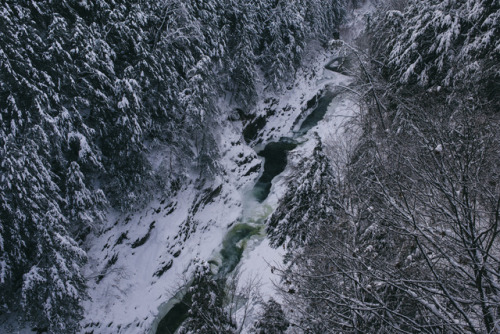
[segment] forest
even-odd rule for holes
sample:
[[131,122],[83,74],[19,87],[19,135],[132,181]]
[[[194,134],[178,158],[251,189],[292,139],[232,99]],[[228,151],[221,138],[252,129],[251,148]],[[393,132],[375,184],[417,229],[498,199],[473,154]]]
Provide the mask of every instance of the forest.
[[[83,242],[89,233],[100,233],[107,210],[133,211],[160,193],[170,197],[195,173],[195,182],[202,183],[220,171],[213,129],[230,115],[218,108],[218,97],[228,94],[242,107],[250,107],[256,98],[257,70],[263,72],[264,84],[273,89],[281,89],[299,65],[306,41],[310,39],[325,40],[342,18],[343,7],[336,1],[317,0],[289,2],[265,0],[250,3],[238,0],[164,1],[104,0],[93,1],[59,0],[28,1],[6,0],[0,6],[0,277],[0,313],[21,313],[23,320],[43,331],[69,333],[78,329],[82,311],[80,304],[86,297],[86,281],[80,270],[87,258]],[[154,168],[148,156],[158,149],[167,152],[169,159]]]
[[289,261],[281,268],[282,286],[285,304],[295,304],[292,320],[301,331],[308,333],[497,333],[500,329],[499,251],[500,187],[499,183],[500,143],[499,111],[500,103],[500,3],[496,1],[425,1],[388,1],[372,18],[355,48],[360,63],[356,86],[364,111],[356,121],[362,129],[361,139],[348,149],[334,142],[326,142],[317,146],[313,161],[305,162],[290,187],[280,206],[268,221],[268,232],[275,246],[287,245]]
[[[309,44],[314,40],[326,49],[352,10],[367,1],[331,0],[260,0],[251,2],[240,0],[4,0],[0,6],[0,315],[13,314],[38,333],[76,333],[81,331],[82,301],[88,300],[88,279],[81,271],[87,260],[87,236],[101,234],[109,211],[126,213],[143,208],[155,198],[171,198],[187,184],[203,185],[224,172],[217,143],[218,130],[241,110],[251,112],[262,90],[284,92],[302,65]],[[352,45],[344,45],[354,60],[354,84],[349,87],[359,98],[361,113],[352,122],[363,131],[353,145],[318,139],[310,158],[299,162],[277,207],[265,223],[270,245],[286,249],[285,262],[278,268],[281,302],[269,299],[252,328],[253,333],[500,333],[500,0],[372,0],[376,10],[366,18],[365,29]],[[214,279],[205,262],[199,262],[194,273],[191,310],[179,333],[240,333],[230,306],[231,290],[224,281]],[[234,110],[221,109],[220,99],[229,97]],[[157,163],[153,156],[160,150],[167,158]]]

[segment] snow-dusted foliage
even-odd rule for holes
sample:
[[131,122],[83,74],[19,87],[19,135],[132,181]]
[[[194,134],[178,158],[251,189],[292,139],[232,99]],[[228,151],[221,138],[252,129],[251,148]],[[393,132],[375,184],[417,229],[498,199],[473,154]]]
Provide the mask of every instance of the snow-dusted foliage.
[[264,304],[262,312],[259,318],[255,323],[251,331],[252,333],[259,334],[283,334],[289,328],[290,324],[286,317],[280,304],[273,299],[271,299]]
[[414,119],[406,119],[401,123],[398,132],[373,133],[369,125],[377,119],[372,116],[350,163],[342,204],[337,208],[335,223],[324,222],[316,228],[308,228],[305,245],[299,249],[289,249],[292,263],[280,271],[285,305],[293,305],[292,321],[308,332],[321,333],[399,333],[403,332],[438,333],[444,332],[469,333],[492,333],[498,323],[498,289],[500,242],[498,233],[500,189],[497,181],[500,149],[498,116],[485,114],[471,102],[456,109],[441,105],[439,100],[426,100],[434,106],[431,113],[420,107]]
[[[265,74],[266,83],[280,88],[283,80],[292,78],[308,40],[323,38],[335,29],[341,18],[343,1],[314,1],[315,12],[309,10],[309,1],[302,2],[221,0],[187,1],[176,0],[154,1],[111,0],[25,1],[5,0],[0,5],[0,307],[2,312],[19,311],[34,325],[52,332],[72,332],[79,315],[79,300],[85,297],[79,268],[85,257],[74,240],[81,241],[90,231],[98,231],[108,202],[116,209],[130,210],[150,200],[156,190],[171,196],[191,174],[204,180],[219,172],[217,145],[214,130],[218,123],[227,118],[218,107],[218,100],[223,94],[232,95],[234,103],[250,105],[255,101],[261,73]],[[160,149],[170,152],[160,163],[154,163],[148,153]],[[335,11],[318,11],[320,4],[326,4]]]
[[84,176],[77,162],[73,161],[70,165],[67,173],[65,207],[69,219],[71,223],[69,229],[75,237],[84,236],[92,230],[96,230],[99,225],[104,221],[104,216],[103,211],[107,205],[107,200],[102,190],[92,191],[88,189],[84,181]]
[[236,333],[236,325],[226,311],[224,303],[225,295],[225,280],[215,278],[210,269],[210,264],[199,260],[194,274],[193,281],[189,289],[188,293],[191,297],[191,303],[188,318],[179,330],[179,333],[186,334],[231,334]]
[[22,147],[16,146],[14,141],[8,140],[4,145],[6,151],[2,151],[3,160],[1,165],[2,181],[0,188],[2,192],[2,200],[0,204],[1,232],[0,257],[2,266],[0,284],[2,291],[0,298],[2,302],[2,311],[20,311],[25,319],[36,327],[54,332],[70,332],[76,330],[81,309],[79,302],[84,295],[85,284],[79,269],[86,257],[84,252],[70,236],[67,230],[69,223],[63,212],[61,192],[53,180],[54,175],[47,167],[45,147],[49,147],[48,139],[39,132],[31,134],[40,136],[36,141],[42,146],[38,146],[33,139],[26,139]]
[[487,90],[485,95],[490,95],[499,89],[498,82],[500,75],[500,5],[498,1],[483,0],[443,1],[427,0],[423,1],[412,1],[404,11],[391,10],[383,13],[372,28],[373,42],[376,46],[376,55],[380,57],[389,68],[389,74],[393,81],[398,81],[402,84],[415,84],[428,88],[438,89],[460,85],[466,80],[468,85],[480,84]]
[[80,300],[86,296],[85,289],[85,282],[79,268],[86,259],[86,254],[73,239],[67,236],[67,232],[58,225],[65,219],[58,213],[57,208],[52,207],[42,218],[39,225],[32,237],[37,239],[34,252],[36,263],[32,265],[28,272],[23,275],[21,299],[21,304],[24,320],[28,321],[41,330],[52,332],[74,332],[80,327],[78,322],[81,312]]
[[276,247],[283,245],[294,248],[305,244],[313,233],[317,229],[323,224],[334,224],[336,210],[338,202],[334,175],[330,164],[323,151],[322,144],[318,136],[318,143],[309,159],[304,159],[297,167],[296,175],[290,181],[289,189],[281,200],[278,207],[267,222],[267,231],[272,245]]

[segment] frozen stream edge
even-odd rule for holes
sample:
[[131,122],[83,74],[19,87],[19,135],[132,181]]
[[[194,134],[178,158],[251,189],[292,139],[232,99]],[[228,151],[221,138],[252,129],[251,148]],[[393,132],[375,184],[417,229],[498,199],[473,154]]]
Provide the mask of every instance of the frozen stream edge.
[[[253,187],[257,173],[247,175],[249,169],[259,162],[253,149],[242,142],[241,131],[235,124],[227,123],[221,128],[219,144],[222,152],[222,163],[229,172],[215,179],[211,188],[222,186],[221,194],[193,214],[192,205],[199,197],[200,191],[189,185],[179,191],[177,195],[166,203],[160,200],[154,201],[145,210],[127,215],[110,212],[108,225],[101,235],[89,239],[89,260],[83,272],[89,281],[89,294],[91,298],[83,302],[85,317],[82,321],[82,333],[109,334],[155,333],[156,319],[161,318],[161,310],[173,296],[180,286],[193,272],[192,259],[198,257],[203,260],[210,260],[217,254],[224,237],[232,224],[254,214],[260,205],[248,200],[246,191]],[[278,96],[264,96],[255,108],[262,114],[266,105],[265,98],[274,97],[277,101],[275,107],[278,112],[270,118],[263,132],[263,142],[275,141],[284,136],[292,136],[295,120],[301,112],[301,107],[326,85],[346,85],[351,81],[349,77],[326,70],[322,67],[338,53],[334,50],[318,52],[319,48],[312,47],[310,60],[297,75],[297,79],[291,88]],[[316,131],[321,139],[343,146],[347,138],[356,137],[356,129],[345,125],[358,111],[357,102],[345,94],[334,99],[323,120],[304,137],[305,142],[289,154],[287,168],[272,183],[271,193],[261,205],[275,208],[286,189],[286,181],[297,162],[312,152],[315,140],[308,140]],[[265,300],[270,297],[278,299],[272,282],[277,277],[271,273],[270,264],[281,263],[284,250],[270,248],[267,238],[255,237],[249,240],[237,269],[241,272],[241,283],[255,275],[260,276],[262,284],[261,292]],[[144,236],[153,221],[157,222],[150,238],[143,246],[131,248],[132,244]],[[185,241],[181,230],[188,219],[194,219],[196,228]],[[156,277],[155,272],[173,260],[173,265],[160,277]],[[154,152],[153,159],[165,159],[167,152]],[[245,165],[237,164],[240,153],[244,153],[242,159],[251,158]],[[358,21],[367,10],[363,8],[358,11]],[[350,26],[347,31],[360,30]],[[96,277],[103,274],[103,279],[98,281]],[[128,237],[119,242],[124,234]],[[109,266],[116,255],[116,261]]]
[[[317,142],[312,138],[316,134],[323,140],[335,141],[345,136],[346,125],[356,113],[356,104],[349,98],[347,93],[340,93],[329,102],[325,115],[319,122],[305,133],[298,136],[295,130],[300,127],[300,124],[290,127],[286,135],[299,141],[299,146],[288,153],[289,160],[284,171],[273,179],[270,193],[262,203],[258,202],[250,189],[246,188],[242,193],[243,212],[241,221],[228,230],[229,234],[234,227],[246,224],[258,226],[265,224],[265,220],[274,210],[287,188],[287,176],[291,173],[296,162],[307,158]],[[280,248],[274,249],[270,247],[268,237],[259,233],[244,239],[247,245],[244,249],[242,257],[234,271],[240,274],[240,285],[244,285],[248,282],[257,280],[260,284],[259,291],[265,301],[271,297],[279,301],[280,297],[274,288],[274,281],[278,278],[272,272],[272,267],[281,265],[285,250]],[[324,69],[322,76],[318,77],[314,86],[308,88],[314,95],[323,90],[333,90],[337,85],[346,86],[353,81],[350,77]],[[178,295],[159,307],[159,314],[152,326],[150,333],[157,333],[157,327],[160,321],[174,306],[180,302]],[[283,128],[283,125],[278,125],[283,119],[271,117],[266,127],[277,128]],[[221,263],[220,247],[210,259]],[[251,314],[255,315],[259,305],[251,305]],[[248,328],[252,324],[254,319],[250,317],[245,324]],[[304,103],[301,98],[302,105],[298,105],[296,109],[300,111]],[[273,137],[273,130],[268,133]],[[241,333],[246,333],[246,326]],[[290,116],[285,120],[290,120]]]
[[[337,154],[342,154],[342,148],[349,147],[355,143],[361,134],[361,130],[353,122],[360,111],[357,96],[344,92],[333,98],[324,117],[317,125],[308,130],[305,134],[300,136],[300,142],[306,142],[289,152],[287,165],[284,171],[273,179],[270,194],[261,205],[270,207],[274,211],[287,188],[287,184],[294,167],[300,160],[308,158],[316,143],[313,135],[317,134],[323,142],[327,142]],[[271,297],[281,303],[281,298],[275,286],[279,281],[278,275],[273,273],[273,267],[279,267],[283,262],[283,257],[286,251],[282,248],[271,248],[267,236],[256,235],[251,237],[248,241],[241,260],[236,269],[240,274],[240,281],[243,285],[247,282],[258,279],[261,285],[259,289],[264,301]],[[374,9],[373,5],[368,1],[365,5],[355,11],[351,23],[345,28],[345,36],[340,36],[350,44],[364,28],[364,17],[366,13],[371,13]],[[323,64],[322,75],[317,78],[316,86],[309,89],[320,89],[329,86],[332,91],[337,86],[347,86],[353,81],[350,77],[323,68],[329,61]],[[242,333],[247,333],[253,323],[253,319],[248,319]],[[286,136],[293,137],[293,127]],[[252,305],[258,311],[259,305]],[[267,124],[271,128],[277,126]],[[251,310],[254,315],[258,312]]]

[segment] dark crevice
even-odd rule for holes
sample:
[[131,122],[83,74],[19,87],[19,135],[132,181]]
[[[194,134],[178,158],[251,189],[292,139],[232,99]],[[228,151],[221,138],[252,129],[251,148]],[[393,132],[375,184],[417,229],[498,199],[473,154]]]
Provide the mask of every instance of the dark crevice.
[[253,193],[258,202],[263,202],[269,194],[273,178],[283,172],[287,164],[287,152],[293,149],[297,146],[297,142],[295,140],[284,137],[277,142],[268,143],[263,150],[257,154],[265,158],[263,173],[255,185],[253,191]]

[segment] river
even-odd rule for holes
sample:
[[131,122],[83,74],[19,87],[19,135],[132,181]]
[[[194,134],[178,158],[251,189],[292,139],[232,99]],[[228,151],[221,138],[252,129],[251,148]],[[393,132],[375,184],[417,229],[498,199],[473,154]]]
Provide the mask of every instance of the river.
[[[292,137],[282,137],[277,141],[268,142],[257,154],[264,159],[264,168],[253,188],[251,201],[256,201],[262,205],[270,193],[273,179],[284,171],[287,165],[287,153],[297,147],[303,137],[323,119],[332,100],[339,94],[339,90],[333,90],[327,86],[319,90],[312,100],[308,102],[302,114],[302,119],[298,130],[292,133]],[[211,261],[214,266],[214,278],[223,280],[228,274],[232,273],[239,263],[248,240],[253,236],[265,233],[265,216],[249,217],[245,221],[235,224],[227,233],[223,240],[222,247],[216,259]],[[187,317],[191,301],[186,287],[163,306],[164,317],[159,321],[155,334],[174,334]],[[263,212],[264,208],[255,212]]]

